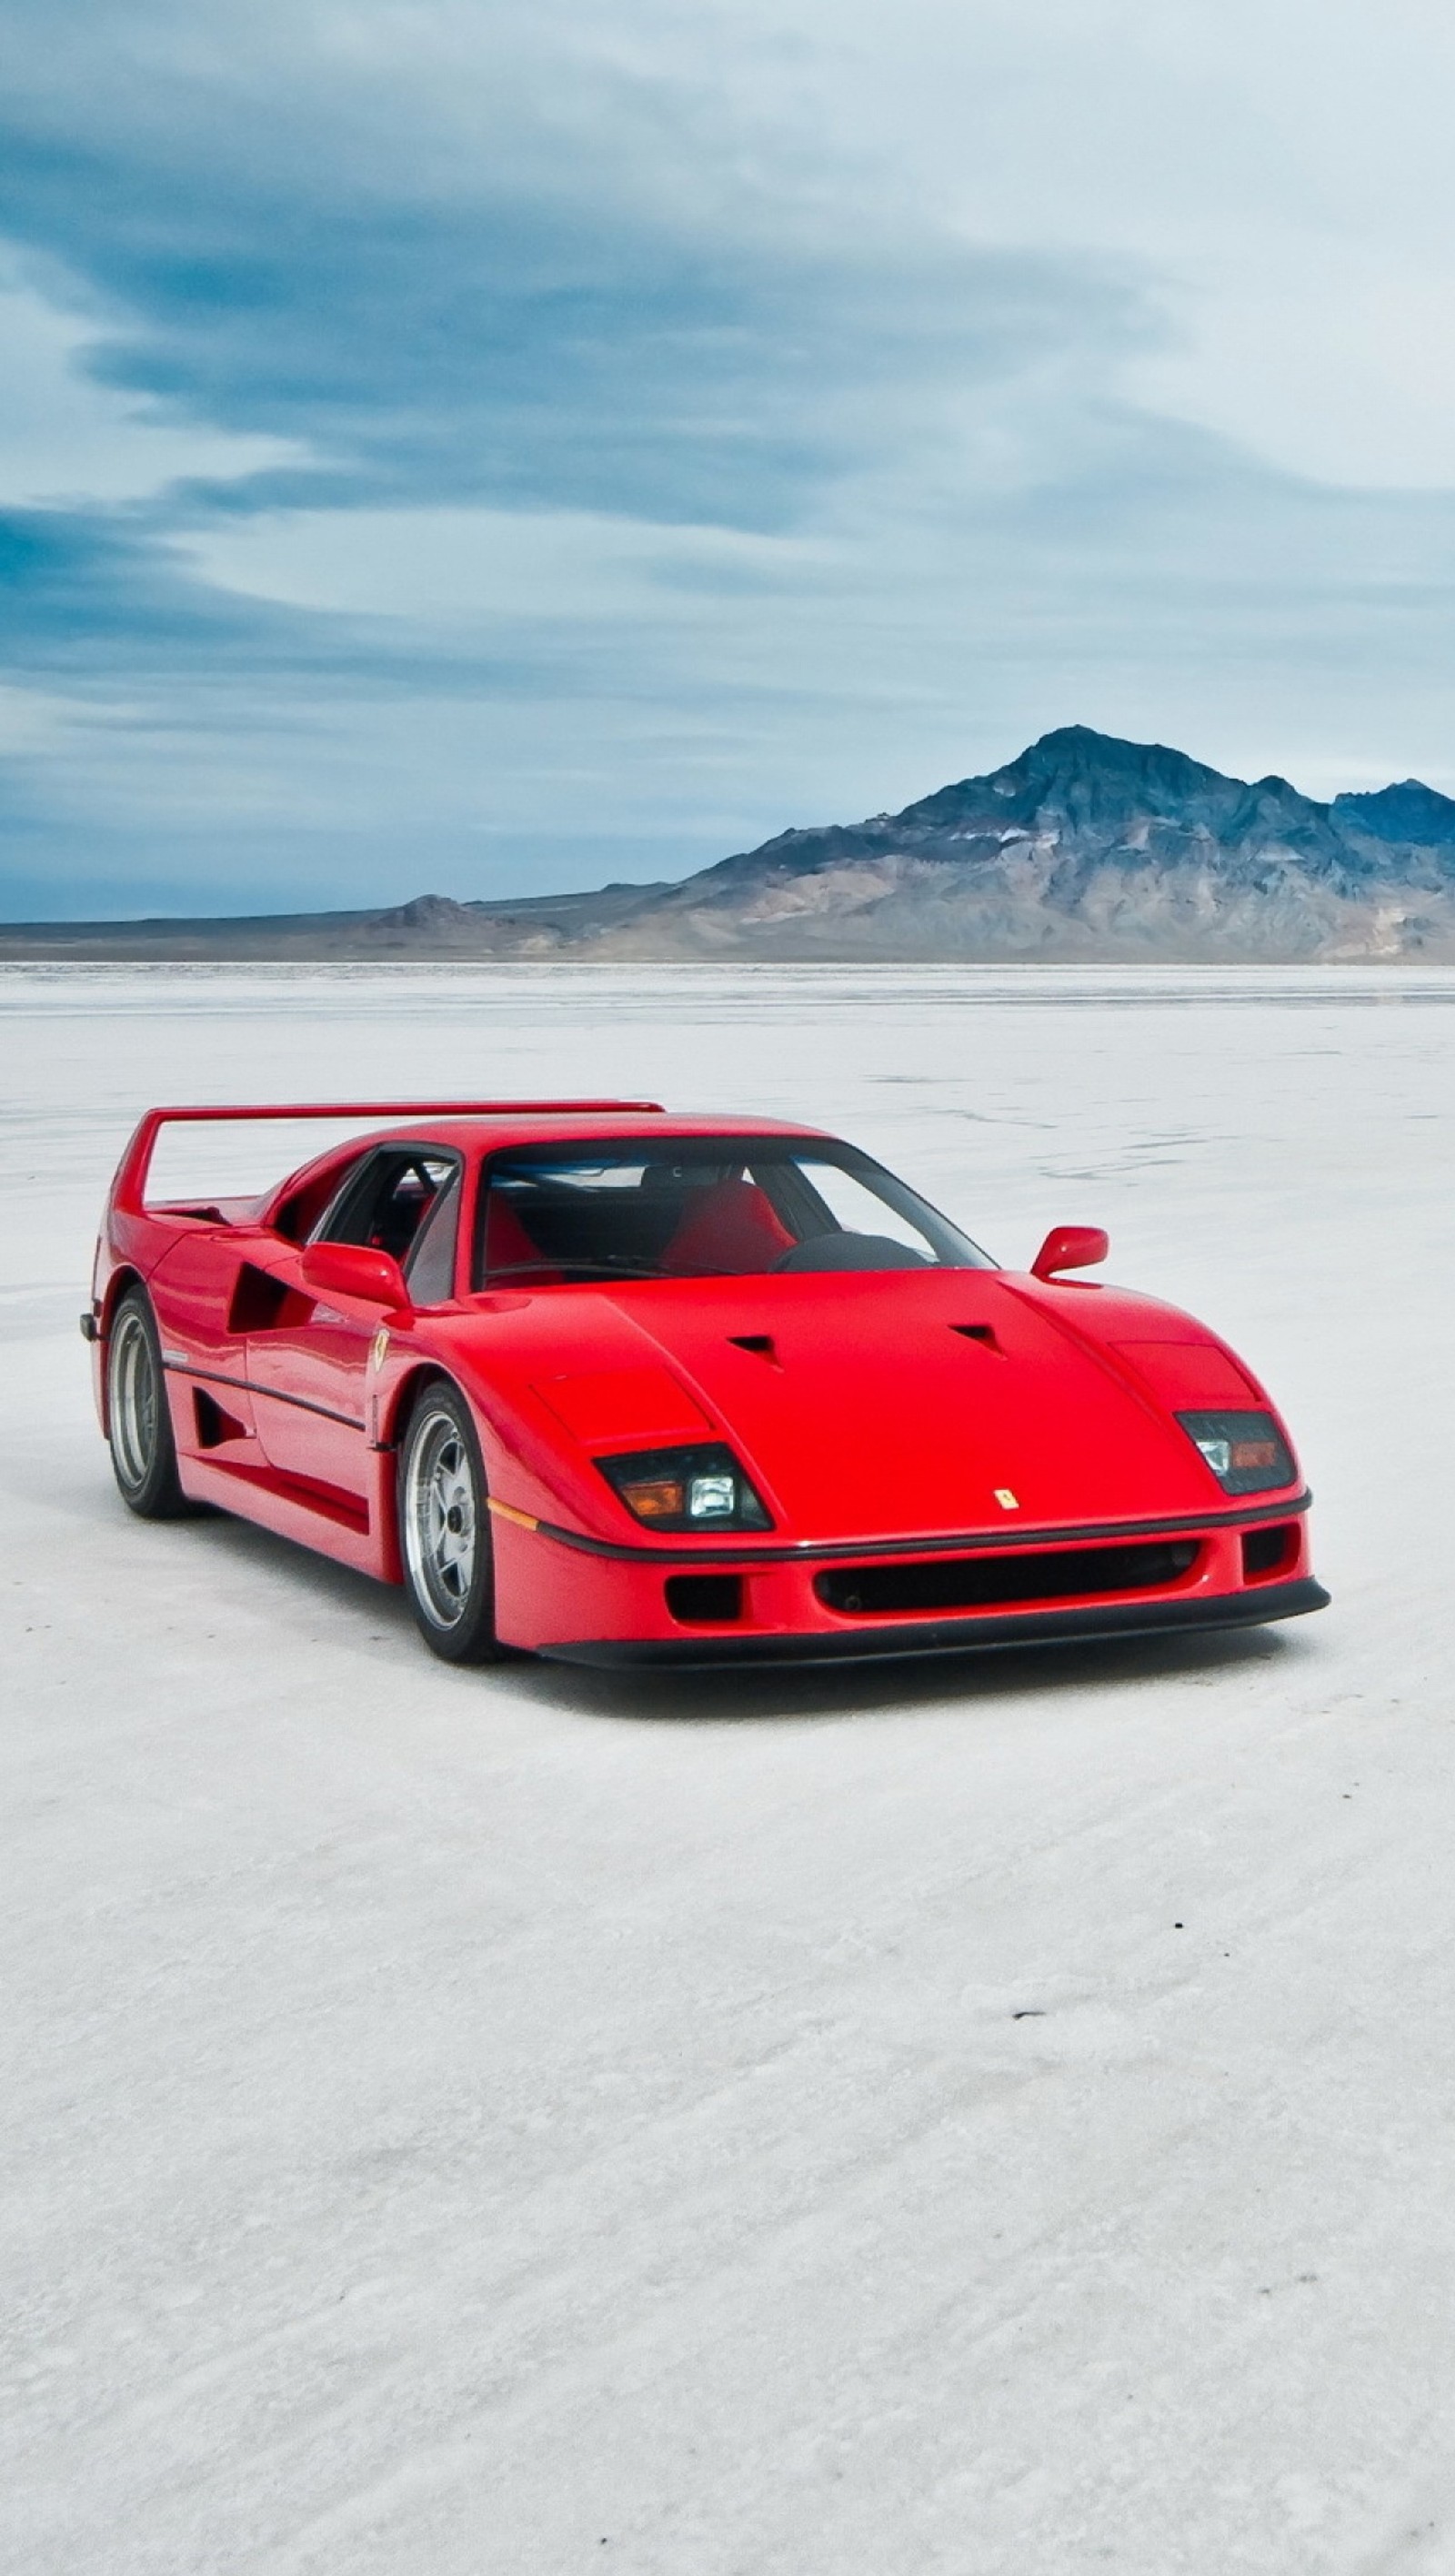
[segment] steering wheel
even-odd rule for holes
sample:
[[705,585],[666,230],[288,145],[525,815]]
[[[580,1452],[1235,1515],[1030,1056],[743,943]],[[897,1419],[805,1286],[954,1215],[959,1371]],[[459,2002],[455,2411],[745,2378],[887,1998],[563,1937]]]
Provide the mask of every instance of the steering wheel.
[[791,1247],[772,1265],[775,1272],[834,1272],[903,1270],[931,1266],[925,1256],[899,1241],[886,1236],[842,1231],[806,1239]]

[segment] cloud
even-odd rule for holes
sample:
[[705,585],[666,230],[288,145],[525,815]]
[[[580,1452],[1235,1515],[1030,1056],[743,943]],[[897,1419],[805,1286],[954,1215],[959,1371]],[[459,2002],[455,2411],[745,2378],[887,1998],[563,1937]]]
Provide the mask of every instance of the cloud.
[[1070,717],[1181,739],[1203,755],[1328,786],[1417,768],[1448,779],[1454,465],[1446,475],[1451,175],[1436,112],[1451,30],[1413,0],[1391,0],[1377,35],[1354,0],[1230,0],[1215,22],[1194,0],[906,0],[891,20],[868,0],[548,0],[507,16],[453,0],[243,0],[223,14],[152,0],[51,12],[14,0],[0,162],[0,312],[26,409],[0,447],[9,688],[46,709],[10,777],[28,819],[8,903],[27,905],[49,862],[61,906],[100,882],[181,885],[201,902],[255,881],[307,898],[411,891],[448,861],[463,892],[549,875],[658,874],[795,820],[890,805]]
[[281,439],[233,434],[204,423],[177,422],[156,414],[145,402],[98,381],[90,368],[103,336],[80,317],[47,300],[12,268],[9,275],[0,267],[0,346],[5,350],[6,400],[0,419],[0,505],[82,506],[146,499],[185,479],[224,479],[271,471],[298,462],[297,454]]

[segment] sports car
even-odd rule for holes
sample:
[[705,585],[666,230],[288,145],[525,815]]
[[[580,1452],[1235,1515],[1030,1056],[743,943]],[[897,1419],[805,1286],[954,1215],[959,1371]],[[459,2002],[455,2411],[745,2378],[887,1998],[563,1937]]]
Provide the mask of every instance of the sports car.
[[[123,1501],[148,1519],[219,1506],[406,1591],[425,1642],[448,1661],[476,1664],[517,1649],[594,1666],[893,1656],[1271,1622],[1325,1605],[1310,1565],[1306,1492],[1286,1427],[1250,1367],[1198,1321],[1148,1297],[1070,1276],[1106,1258],[1107,1237],[1089,1226],[1053,1227],[1027,1272],[1008,1271],[866,1152],[813,1128],[757,1119],[670,1115],[651,1102],[590,1100],[152,1109],[131,1138],[109,1193],[83,1332],[93,1346],[98,1406]],[[321,1119],[376,1122],[256,1196],[156,1200],[148,1185],[158,1135],[172,1122]]]

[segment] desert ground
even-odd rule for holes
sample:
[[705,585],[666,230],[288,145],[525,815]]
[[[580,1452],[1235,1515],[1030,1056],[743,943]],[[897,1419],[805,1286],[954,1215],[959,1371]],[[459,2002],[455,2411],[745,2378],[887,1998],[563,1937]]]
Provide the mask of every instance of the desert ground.
[[[1455,2566],[1455,1640],[1450,1611],[1455,1424],[1455,976],[1368,971],[296,970],[3,969],[3,1925],[3,2563],[20,2576],[971,2576],[1434,2576]],[[77,1326],[102,1194],[134,1115],[154,1100],[345,1096],[642,1090],[676,1105],[801,1116],[855,1136],[1018,1268],[1053,1220],[1107,1224],[1113,1276],[1206,1314],[1280,1393],[1313,1484],[1323,1616],[1238,1638],[823,1673],[601,1680],[542,1664],[455,1673],[424,1654],[400,1598],[227,1519],[144,1527],[114,1497]],[[270,1178],[276,1138],[210,1140],[199,1186]]]

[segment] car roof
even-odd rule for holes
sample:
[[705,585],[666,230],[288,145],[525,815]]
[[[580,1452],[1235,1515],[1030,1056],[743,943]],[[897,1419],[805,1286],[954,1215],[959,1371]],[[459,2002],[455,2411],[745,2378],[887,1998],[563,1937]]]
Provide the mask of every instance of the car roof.
[[301,1187],[330,1169],[341,1177],[356,1158],[378,1146],[393,1143],[439,1147],[477,1158],[486,1152],[545,1144],[652,1142],[675,1138],[771,1135],[823,1140],[829,1132],[769,1118],[649,1115],[629,1110],[620,1112],[501,1113],[441,1117],[422,1112],[419,1118],[366,1131],[337,1143],[286,1174],[254,1203],[259,1213],[270,1218]]
[[350,1140],[349,1151],[389,1142],[434,1143],[464,1151],[549,1143],[658,1141],[664,1138],[760,1136],[766,1135],[823,1139],[828,1131],[764,1117],[655,1114],[648,1119],[635,1114],[597,1113],[508,1115],[421,1119],[382,1128]]

